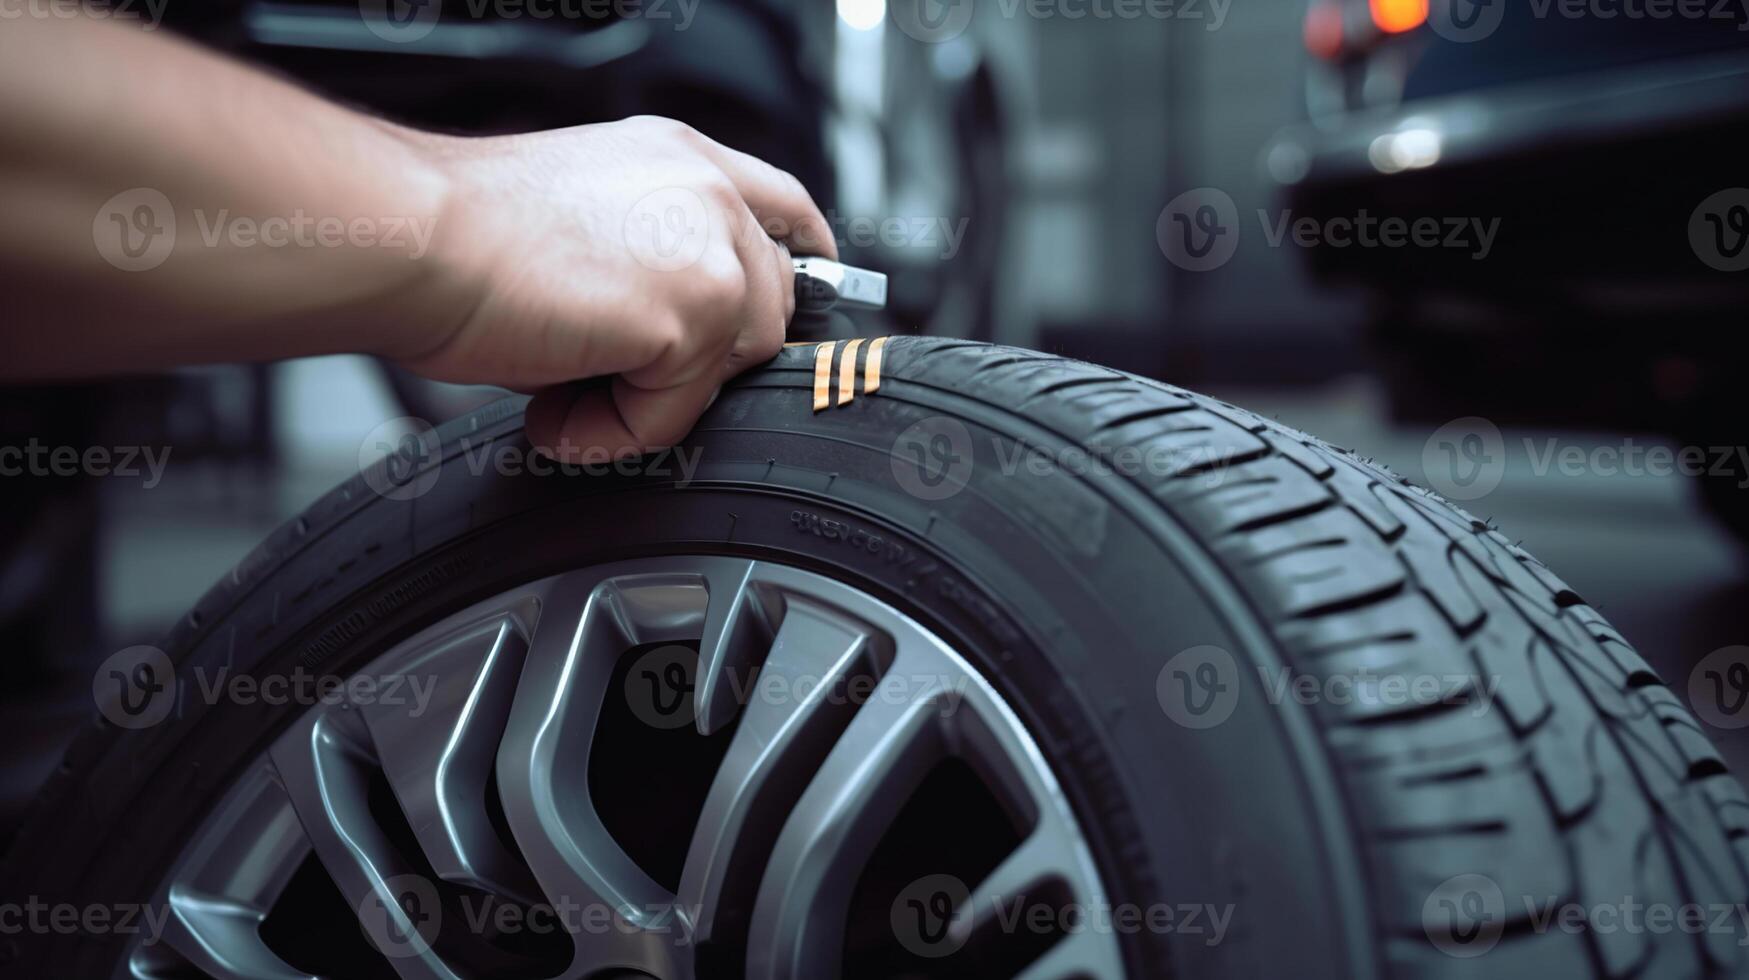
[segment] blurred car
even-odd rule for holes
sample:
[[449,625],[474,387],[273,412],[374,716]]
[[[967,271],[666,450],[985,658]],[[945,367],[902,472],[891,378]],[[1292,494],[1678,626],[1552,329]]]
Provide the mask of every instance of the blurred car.
[[[1499,421],[1665,431],[1693,447],[1735,446],[1743,442],[1734,390],[1745,359],[1737,331],[1749,286],[1749,199],[1736,150],[1749,123],[1749,15],[1742,4],[1697,0],[1313,0],[1305,19],[1305,121],[1282,131],[1264,152],[1264,165],[1296,219],[1424,222],[1423,246],[1306,249],[1314,277],[1324,284],[1360,287],[1375,301],[1371,317],[1399,413],[1423,420],[1484,412]],[[1700,481],[1710,506],[1739,534],[1749,534],[1749,496],[1734,473],[1706,475]],[[1485,248],[1439,248],[1451,225],[1468,220],[1498,222]]]

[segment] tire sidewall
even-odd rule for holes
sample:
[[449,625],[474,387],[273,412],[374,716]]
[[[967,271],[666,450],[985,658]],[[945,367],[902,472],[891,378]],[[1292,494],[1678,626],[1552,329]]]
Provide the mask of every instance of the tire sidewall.
[[[417,499],[372,499],[337,524],[321,529],[230,610],[184,633],[169,649],[181,673],[200,667],[267,675],[302,668],[345,677],[401,638],[470,603],[519,584],[576,567],[659,554],[732,554],[796,565],[864,589],[918,620],[952,644],[991,681],[1029,727],[1087,833],[1112,903],[1168,911],[1175,926],[1123,934],[1128,966],[1134,975],[1248,976],[1326,965],[1337,975],[1359,975],[1358,953],[1344,947],[1331,842],[1305,814],[1323,788],[1277,706],[1261,696],[1257,670],[1273,657],[1237,597],[1161,514],[1119,499],[1095,477],[1065,472],[1005,474],[994,457],[1011,432],[964,401],[912,389],[819,418],[798,386],[731,388],[687,445],[700,454],[688,480],[650,473],[591,476],[476,473],[467,453],[487,446],[526,452],[514,419],[480,433],[472,446],[446,448],[441,476]],[[120,733],[91,776],[103,834],[76,875],[56,878],[54,862],[38,864],[42,892],[113,902],[149,900],[197,824],[237,776],[303,708],[194,704],[154,730]],[[963,490],[946,499],[920,499],[895,475],[894,434],[936,417],[965,425],[976,464]],[[1232,657],[1238,697],[1221,723],[1204,727],[1173,717],[1157,695],[1162,672],[1180,653],[1209,649]],[[117,957],[126,937],[58,944],[49,975],[99,975]],[[290,616],[288,598],[324,579],[327,584]],[[1217,941],[1208,914],[1230,916]],[[1190,908],[1205,916],[1193,932],[1183,918]]]

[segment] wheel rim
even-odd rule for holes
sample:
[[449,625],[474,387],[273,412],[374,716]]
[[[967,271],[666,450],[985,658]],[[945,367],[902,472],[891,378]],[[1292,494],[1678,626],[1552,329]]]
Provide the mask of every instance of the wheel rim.
[[[1014,846],[969,881],[942,874],[915,881],[891,903],[890,937],[916,958],[981,951],[1014,975],[1034,979],[1121,977],[1116,934],[1061,915],[1110,907],[1084,837],[1054,776],[1018,717],[979,673],[925,627],[865,592],[800,569],[742,558],[687,556],[622,562],[551,576],[473,605],[401,642],[299,716],[206,819],[173,867],[158,897],[171,914],[161,940],[132,949],[123,976],[307,977],[263,926],[297,900],[292,882],[312,860],[356,915],[388,976],[449,979],[505,971],[505,975],[686,978],[745,970],[746,977],[815,979],[840,975],[851,907],[887,833],[928,777],[949,760],[972,771],[1014,822]],[[665,885],[622,845],[629,825],[618,796],[590,783],[618,697],[650,728],[719,739],[722,748],[688,839],[671,842],[684,855],[677,881]],[[1047,935],[1017,924],[1012,910],[1040,903],[1055,910]],[[734,970],[700,967],[706,951],[730,957]],[[508,939],[510,927],[531,933],[544,915],[543,937]],[[645,772],[658,784],[669,771],[653,756]]]

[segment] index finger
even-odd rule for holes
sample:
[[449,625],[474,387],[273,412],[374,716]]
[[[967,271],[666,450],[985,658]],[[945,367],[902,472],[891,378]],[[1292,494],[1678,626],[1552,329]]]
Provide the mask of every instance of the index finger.
[[728,176],[750,209],[763,221],[778,220],[789,232],[782,237],[794,251],[836,259],[838,255],[835,239],[827,220],[799,179],[787,172],[753,156],[706,138],[704,152],[711,161]]

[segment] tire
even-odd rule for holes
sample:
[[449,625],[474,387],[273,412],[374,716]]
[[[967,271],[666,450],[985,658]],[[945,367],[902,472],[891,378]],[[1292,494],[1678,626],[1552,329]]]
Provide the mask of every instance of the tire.
[[[176,668],[225,662],[258,675],[300,664],[342,675],[388,644],[488,593],[587,563],[683,552],[741,555],[797,566],[867,590],[937,632],[988,678],[1026,725],[1066,793],[1114,904],[1179,909],[1171,925],[1119,930],[1128,976],[1528,977],[1745,975],[1743,917],[1708,914],[1704,930],[1542,920],[1551,907],[1738,910],[1749,896],[1749,804],[1691,714],[1616,632],[1557,577],[1491,527],[1368,461],[1221,402],[1093,365],[1016,349],[920,337],[887,342],[877,391],[865,390],[869,348],[796,346],[728,387],[681,449],[698,454],[689,480],[671,455],[634,473],[474,475],[481,446],[521,452],[521,401],[500,402],[444,425],[411,471],[379,465],[341,485],[268,539],[196,604],[163,644]],[[8,852],[4,893],[72,903],[143,901],[154,892],[194,826],[293,711],[198,706],[159,725],[131,732],[97,718],[44,789]],[[21,935],[11,952],[24,977],[110,976],[125,938]],[[814,410],[819,364],[831,390],[848,378],[854,398]],[[1224,929],[1186,918],[1191,908],[1230,914]]]

